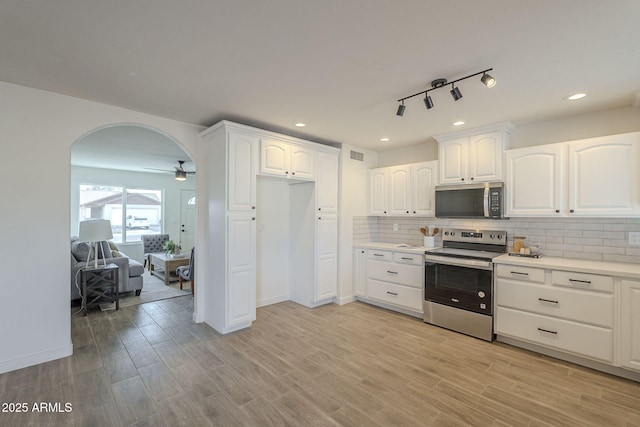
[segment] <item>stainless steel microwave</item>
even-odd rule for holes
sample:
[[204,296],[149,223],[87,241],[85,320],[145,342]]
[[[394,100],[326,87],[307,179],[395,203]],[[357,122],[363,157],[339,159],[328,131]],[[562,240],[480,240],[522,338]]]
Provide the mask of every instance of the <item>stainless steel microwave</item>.
[[435,216],[438,218],[456,218],[499,219],[503,219],[504,185],[502,182],[488,182],[486,183],[455,185],[436,186],[435,191]]

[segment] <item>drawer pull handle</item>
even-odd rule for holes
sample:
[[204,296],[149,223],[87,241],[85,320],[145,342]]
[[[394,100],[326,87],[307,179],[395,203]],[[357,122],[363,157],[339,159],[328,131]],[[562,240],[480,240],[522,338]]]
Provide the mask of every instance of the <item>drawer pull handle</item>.
[[585,280],[571,279],[570,277],[569,281],[575,283],[590,285],[591,283],[591,281]]
[[401,257],[402,260],[413,260],[413,258],[411,257]]
[[397,296],[398,294],[394,292],[388,291],[385,293],[392,295]]
[[382,257],[385,255],[383,254],[374,253],[373,255],[376,256]]
[[556,300],[551,300],[542,298],[538,298],[539,301],[549,303],[557,304],[560,302]]
[[530,273],[523,272],[511,271],[510,273],[515,275],[519,275],[528,276],[529,274]]
[[387,273],[392,274],[396,274],[397,276],[398,272],[392,271],[387,270]]
[[554,331],[541,328],[537,327],[538,331],[539,331],[555,335],[559,334],[558,333],[557,331]]

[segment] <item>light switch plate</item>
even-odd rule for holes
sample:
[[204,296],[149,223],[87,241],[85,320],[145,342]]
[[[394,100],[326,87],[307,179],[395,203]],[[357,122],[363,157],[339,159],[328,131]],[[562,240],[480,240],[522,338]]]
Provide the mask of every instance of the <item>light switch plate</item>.
[[640,232],[629,232],[628,235],[628,241],[629,245],[640,245]]

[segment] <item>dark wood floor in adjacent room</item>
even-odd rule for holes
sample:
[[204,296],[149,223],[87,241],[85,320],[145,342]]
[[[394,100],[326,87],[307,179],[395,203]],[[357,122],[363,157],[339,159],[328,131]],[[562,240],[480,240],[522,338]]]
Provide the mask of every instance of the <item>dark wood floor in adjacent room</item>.
[[640,384],[498,343],[489,343],[431,326],[416,319],[360,303],[329,305],[310,310],[289,301],[259,309],[253,328],[224,336],[205,325],[191,322],[193,303],[191,297],[182,297],[106,312],[92,311],[88,317],[72,315],[72,333],[75,352],[71,357],[0,375],[1,402],[56,402],[73,404],[71,413],[0,413],[1,426],[183,426],[465,426],[640,426]]

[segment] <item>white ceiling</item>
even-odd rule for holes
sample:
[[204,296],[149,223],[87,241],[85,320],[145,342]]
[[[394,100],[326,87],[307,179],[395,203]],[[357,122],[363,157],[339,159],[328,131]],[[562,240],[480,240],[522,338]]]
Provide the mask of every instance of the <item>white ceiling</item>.
[[[45,1],[25,0],[0,1],[0,80],[61,93],[205,126],[228,119],[326,142],[344,142],[379,151],[428,141],[432,135],[453,131],[452,121],[465,120],[469,128],[507,120],[518,124],[630,105],[633,93],[640,89],[640,0],[400,0],[227,0],[134,0],[125,2],[74,0]],[[458,84],[464,98],[454,103],[446,88],[431,92],[435,107],[427,112],[420,96],[407,101],[405,117],[396,117],[397,99],[427,89],[431,80],[442,77],[452,80],[493,66],[498,84],[489,90],[473,77]],[[562,98],[577,91],[589,93],[582,101],[567,102]],[[293,125],[300,120],[308,125],[301,131]],[[380,137],[388,137],[392,141],[381,144]]]

